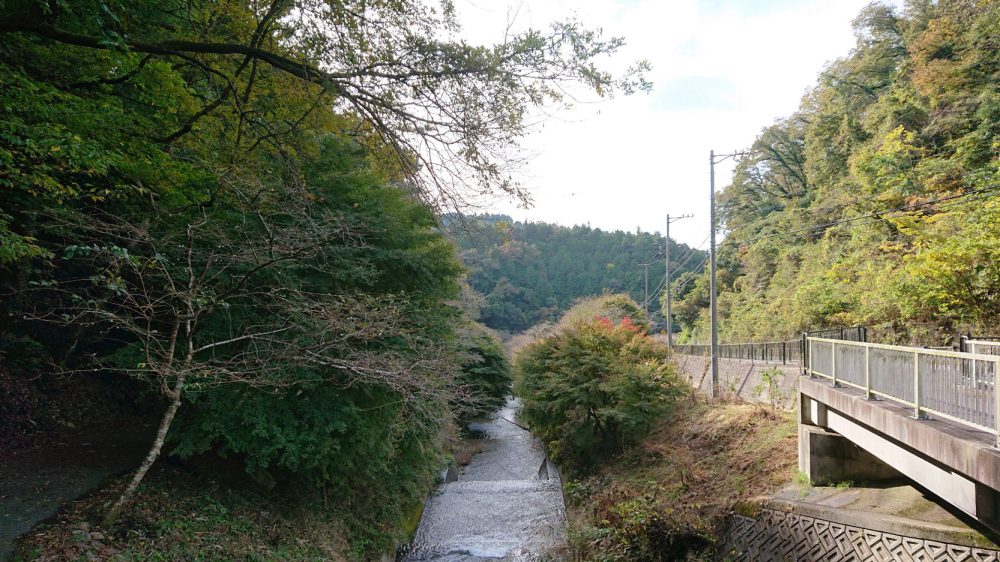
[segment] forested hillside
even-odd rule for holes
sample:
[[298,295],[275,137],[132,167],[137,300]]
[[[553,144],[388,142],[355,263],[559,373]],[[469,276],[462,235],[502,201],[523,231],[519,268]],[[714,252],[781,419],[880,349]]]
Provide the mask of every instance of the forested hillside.
[[[372,559],[396,538],[446,461],[455,421],[496,405],[511,383],[498,341],[454,304],[462,269],[432,210],[444,200],[498,191],[519,195],[495,149],[523,136],[528,107],[558,103],[550,84],[577,82],[601,94],[646,89],[640,64],[619,81],[592,64],[592,58],[613,53],[622,43],[569,23],[508,36],[502,45],[481,48],[453,38],[457,25],[450,3],[285,1],[249,2],[0,0],[0,381],[0,425],[4,441],[20,435],[19,446],[43,448],[55,433],[87,423],[121,431],[113,412],[120,404],[88,390],[101,386],[152,398],[140,414],[160,425],[145,462],[103,519],[111,526],[161,451],[184,459],[220,456],[269,492],[316,500],[346,525],[356,559]],[[166,539],[173,559],[204,558]],[[52,406],[75,401],[75,424]],[[332,552],[308,551],[302,559],[338,558],[337,544]],[[105,534],[131,538],[130,530]]]
[[[523,330],[538,322],[557,319],[575,300],[608,292],[628,294],[639,303],[643,302],[645,287],[643,264],[649,264],[649,293],[651,313],[663,288],[664,268],[663,236],[657,233],[609,231],[579,225],[567,227],[539,222],[515,222],[510,217],[499,215],[484,215],[450,223],[449,233],[459,246],[461,260],[468,270],[468,283],[480,298],[481,321],[492,328],[512,332]],[[706,253],[671,241],[671,279],[686,278],[687,272],[700,271],[705,262]]]
[[[719,250],[720,332],[723,342],[786,338],[806,328],[851,324],[873,325],[876,337],[939,345],[957,332],[996,333],[1000,301],[1000,31],[1000,2],[965,0],[909,0],[901,11],[875,3],[855,19],[857,45],[850,55],[829,65],[795,112],[765,128],[736,168],[735,177],[720,199],[726,237]],[[676,311],[690,341],[706,341],[708,330],[708,281],[705,276],[685,291]]]

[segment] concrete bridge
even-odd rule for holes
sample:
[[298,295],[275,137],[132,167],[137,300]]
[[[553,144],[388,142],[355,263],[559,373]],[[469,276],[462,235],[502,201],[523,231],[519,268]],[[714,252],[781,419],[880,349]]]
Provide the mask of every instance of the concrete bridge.
[[905,476],[951,505],[995,531],[1000,531],[1000,415],[1000,394],[997,390],[1000,356],[885,345],[809,337],[805,374],[799,378],[799,467],[813,483],[871,482]]

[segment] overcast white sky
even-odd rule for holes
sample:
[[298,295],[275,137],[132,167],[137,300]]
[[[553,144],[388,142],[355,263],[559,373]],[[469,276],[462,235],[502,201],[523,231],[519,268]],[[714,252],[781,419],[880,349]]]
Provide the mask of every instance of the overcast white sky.
[[[526,210],[503,204],[494,209],[520,220],[538,220],[566,225],[587,224],[607,230],[663,231],[666,213],[696,215],[671,225],[672,239],[700,247],[708,234],[709,151],[728,152],[748,147],[762,128],[794,111],[806,90],[813,85],[827,62],[847,55],[855,43],[850,23],[869,0],[616,0],[589,1],[549,0],[454,0],[469,42],[494,43],[500,40],[508,20],[514,18],[516,28],[544,28],[550,22],[572,16],[610,36],[625,36],[628,45],[612,63],[623,67],[643,57],[652,63],[653,92],[580,106],[547,122],[523,146],[534,154],[523,179],[534,195],[535,207]],[[717,190],[729,183],[732,167],[728,162],[716,167]]]

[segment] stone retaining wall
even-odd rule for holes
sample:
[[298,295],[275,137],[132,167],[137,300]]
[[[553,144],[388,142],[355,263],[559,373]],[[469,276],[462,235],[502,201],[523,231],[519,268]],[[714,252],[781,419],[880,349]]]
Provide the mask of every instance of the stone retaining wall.
[[[786,364],[744,360],[721,359],[719,363],[719,387],[723,396],[742,399],[749,402],[770,404],[790,410],[796,406],[798,377],[801,373],[801,367],[797,364]],[[711,387],[710,359],[705,357],[675,354],[674,359],[682,375],[695,387],[706,393],[710,393]]]

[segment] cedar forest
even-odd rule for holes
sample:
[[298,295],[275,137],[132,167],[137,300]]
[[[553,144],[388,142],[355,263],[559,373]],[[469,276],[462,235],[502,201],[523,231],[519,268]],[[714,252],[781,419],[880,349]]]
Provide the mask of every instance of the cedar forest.
[[[648,266],[649,281],[648,293],[650,316],[661,321],[663,316],[655,314],[657,296],[663,292],[664,256],[662,235],[642,232],[605,231],[587,226],[563,227],[544,223],[516,222],[505,216],[483,214],[461,222],[453,221],[448,232],[458,245],[460,258],[467,270],[467,279],[480,320],[489,327],[505,332],[520,332],[540,323],[554,321],[578,299],[607,292],[626,294],[640,304],[647,298],[644,266]],[[671,277],[681,285],[692,282],[706,261],[707,253],[671,241]]]

